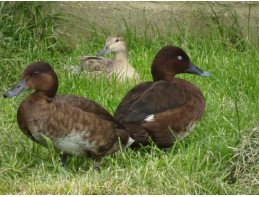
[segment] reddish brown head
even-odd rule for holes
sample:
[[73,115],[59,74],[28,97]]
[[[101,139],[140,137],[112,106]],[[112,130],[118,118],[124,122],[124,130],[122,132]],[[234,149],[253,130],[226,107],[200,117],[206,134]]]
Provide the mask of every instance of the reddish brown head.
[[192,63],[189,58],[187,54],[180,48],[175,46],[165,46],[158,52],[154,59],[152,64],[151,71],[153,78],[154,81],[164,80],[168,81],[172,81],[173,80],[175,75],[182,73],[188,73],[195,74],[201,76],[209,76],[211,75],[207,72],[201,70],[193,64]]
[[24,71],[22,75],[22,77],[19,81],[11,90],[7,91],[4,95],[5,99],[7,97],[11,97],[16,96],[20,94],[29,89],[35,89],[35,91],[44,95],[50,98],[54,97],[58,88],[58,79],[56,74],[52,67],[47,63],[43,62],[35,62],[28,66]]

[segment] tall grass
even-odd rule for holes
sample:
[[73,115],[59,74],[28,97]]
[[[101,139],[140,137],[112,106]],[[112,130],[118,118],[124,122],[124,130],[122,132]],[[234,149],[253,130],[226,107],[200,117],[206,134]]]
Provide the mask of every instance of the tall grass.
[[[66,52],[69,52],[70,47],[62,40],[58,39],[57,26],[57,22],[63,20],[67,19],[59,13],[52,12],[48,9],[48,12],[43,11],[47,8],[51,8],[51,3],[39,2],[3,2],[0,2],[0,49],[1,59],[0,57],[1,72],[4,73],[7,79],[15,74],[20,74],[22,68],[24,70],[24,64],[38,60],[41,58],[49,59],[57,57]],[[1,85],[0,90],[3,90]],[[1,82],[3,81],[1,77]]]
[[[151,80],[150,66],[155,55],[159,49],[166,45],[174,45],[182,47],[187,53],[194,64],[211,73],[212,77],[206,78],[184,74],[178,76],[196,84],[204,94],[207,104],[205,115],[192,134],[182,141],[176,143],[170,151],[161,150],[154,146],[144,147],[137,150],[127,149],[105,158],[98,173],[93,172],[93,160],[70,157],[65,168],[61,167],[58,156],[51,148],[46,149],[26,138],[19,129],[16,122],[16,112],[20,103],[30,92],[8,100],[0,97],[1,106],[0,119],[0,194],[258,194],[258,154],[250,154],[251,151],[258,151],[258,132],[253,131],[258,128],[259,112],[258,98],[259,86],[257,78],[259,59],[258,50],[243,37],[235,35],[218,21],[210,21],[211,33],[205,36],[192,36],[187,30],[179,34],[174,34],[168,29],[167,33],[163,34],[156,28],[155,24],[147,24],[147,28],[152,32],[152,38],[146,35],[147,29],[138,37],[137,30],[128,25],[125,19],[125,31],[121,32],[128,44],[130,62],[140,74],[142,81]],[[43,15],[45,3],[1,2],[0,14],[0,48],[1,52],[0,65],[1,94],[11,87],[19,78],[24,68],[30,63],[37,60],[49,62],[55,69],[60,81],[58,93],[71,94],[87,97],[96,101],[113,113],[124,95],[132,86],[128,84],[118,87],[115,81],[110,85],[106,79],[89,81],[84,74],[74,75],[66,68],[70,65],[75,65],[79,64],[78,55],[93,55],[103,47],[106,38],[109,34],[108,30],[103,30],[103,37],[97,33],[92,35],[92,41],[82,41],[81,46],[72,50],[56,34],[56,21],[65,19],[58,13]]]

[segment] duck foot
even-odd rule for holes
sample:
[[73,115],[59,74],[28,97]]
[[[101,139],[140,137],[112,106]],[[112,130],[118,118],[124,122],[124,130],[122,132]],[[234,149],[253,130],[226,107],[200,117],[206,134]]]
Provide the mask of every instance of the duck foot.
[[94,169],[95,174],[99,169],[99,162],[95,162]]
[[62,167],[65,167],[66,162],[67,158],[67,155],[65,154],[60,154],[60,160],[62,164]]

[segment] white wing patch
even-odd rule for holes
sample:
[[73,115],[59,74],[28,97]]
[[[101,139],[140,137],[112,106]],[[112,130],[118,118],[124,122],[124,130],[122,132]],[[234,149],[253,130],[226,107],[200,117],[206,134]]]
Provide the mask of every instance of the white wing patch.
[[151,122],[155,120],[155,118],[153,114],[149,115],[143,120],[146,122]]

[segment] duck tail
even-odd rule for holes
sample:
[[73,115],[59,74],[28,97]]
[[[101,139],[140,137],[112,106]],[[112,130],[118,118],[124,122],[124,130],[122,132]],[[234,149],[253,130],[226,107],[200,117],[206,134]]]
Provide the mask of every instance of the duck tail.
[[129,124],[125,123],[124,125],[123,123],[124,130],[123,128],[122,132],[127,133],[130,138],[134,140],[131,144],[130,146],[133,147],[139,147],[140,145],[140,144],[145,146],[146,145],[150,144],[149,134],[148,133],[141,125],[135,124]]
[[122,146],[126,148],[130,146],[135,140],[131,137],[129,135],[128,131],[127,131],[123,129],[116,129],[117,136],[119,137],[121,142]]

